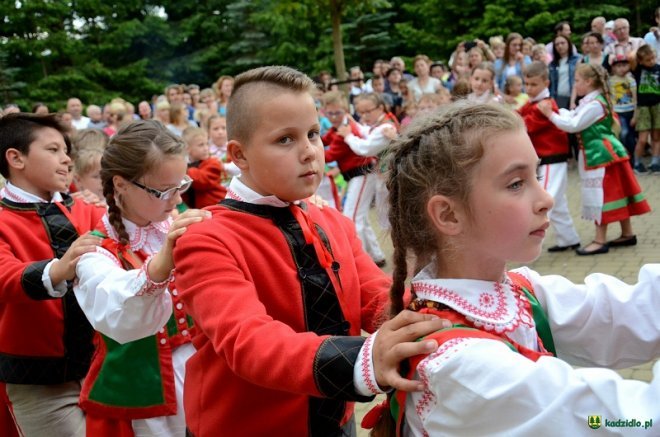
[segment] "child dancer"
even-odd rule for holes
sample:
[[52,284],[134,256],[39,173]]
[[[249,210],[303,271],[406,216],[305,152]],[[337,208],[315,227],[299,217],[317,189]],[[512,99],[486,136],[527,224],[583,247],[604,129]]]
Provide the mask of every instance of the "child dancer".
[[[595,274],[587,277],[584,285],[574,284],[559,275],[543,276],[525,267],[506,273],[506,262],[530,262],[539,256],[553,201],[537,179],[538,158],[519,116],[498,105],[475,105],[463,101],[410,127],[394,144],[388,159],[392,231],[394,247],[394,282],[391,289],[393,315],[403,309],[408,252],[415,254],[421,269],[412,280],[413,299],[410,308],[452,319],[455,325],[426,337],[438,339],[439,349],[408,362],[409,374],[425,385],[424,392],[395,393],[387,403],[365,417],[370,426],[380,412],[379,435],[452,436],[504,435],[509,436],[588,434],[588,417],[598,415],[607,420],[635,417],[654,422],[660,419],[660,363],[655,365],[656,378],[650,383],[622,379],[616,372],[601,367],[623,367],[646,362],[660,356],[660,321],[650,309],[660,306],[660,264],[643,266],[636,286],[630,286],[608,275]],[[397,418],[396,430],[381,427]],[[569,364],[599,368],[574,368]]]
[[[525,83],[530,99],[519,111],[525,122],[528,134],[540,160],[539,171],[544,189],[550,193],[554,200],[554,206],[548,214],[551,226],[554,227],[556,244],[548,249],[549,252],[559,252],[580,247],[580,239],[574,227],[569,209],[566,195],[568,166],[567,161],[570,156],[569,142],[567,134],[559,129],[542,114],[538,107],[539,102],[550,100],[554,111],[558,110],[556,103],[550,96],[548,67],[544,62],[534,61],[524,69]],[[510,76],[507,80],[518,76]]]
[[[578,164],[582,181],[582,218],[595,221],[596,231],[594,240],[587,246],[577,249],[577,255],[591,255],[607,253],[610,247],[631,246],[638,243],[629,217],[649,212],[650,208],[628,163],[629,158],[624,147],[612,130],[614,124],[606,71],[602,67],[589,64],[581,64],[576,70],[574,87],[578,96],[584,96],[579,105],[574,111],[560,110],[559,114],[554,112],[550,101],[539,102],[538,107],[558,128],[570,133],[578,133],[580,144]],[[621,227],[621,236],[609,242],[606,240],[608,223],[619,222]]]
[[187,175],[192,181],[192,185],[190,190],[182,196],[184,201],[189,208],[202,208],[216,204],[221,200],[225,198],[227,190],[221,183],[225,172],[222,164],[219,160],[210,157],[209,150],[208,135],[204,129],[196,127],[190,127],[184,130],[182,137],[187,149],[188,159],[188,168]]
[[[315,83],[304,74],[286,67],[262,67],[238,75],[228,108],[229,155],[242,171],[241,176],[233,179],[226,198],[219,206],[209,207],[213,219],[193,227],[177,241],[174,253],[179,291],[199,329],[194,341],[198,352],[188,361],[185,392],[185,408],[189,432],[196,436],[229,435],[343,435],[355,435],[352,401],[365,401],[382,386],[407,384],[396,371],[396,356],[420,354],[427,344],[404,343],[415,337],[411,332],[442,325],[440,321],[423,321],[398,329],[419,319],[408,311],[384,325],[377,336],[366,341],[360,337],[360,329],[373,330],[381,317],[390,281],[363,250],[352,223],[333,208],[320,209],[303,201],[315,193],[323,175],[324,162],[318,115],[311,92]],[[367,369],[373,351],[378,379],[359,384],[361,372]]]
[[[78,261],[81,255],[96,249],[101,240],[89,233],[105,211],[64,194],[68,188],[70,141],[55,115],[41,116],[23,113],[14,113],[0,117],[0,173],[8,179],[0,194],[0,345],[0,406],[8,405],[21,435],[56,435],[81,437],[85,435],[85,418],[79,406],[80,382],[87,373],[94,349],[92,341],[93,331],[79,307],[71,290]],[[0,429],[0,434],[8,433],[7,429]]]
[[325,93],[323,98],[325,113],[332,123],[332,127],[322,139],[324,143],[328,148],[325,152],[325,161],[329,163],[336,160],[342,175],[347,182],[346,195],[343,210],[344,215],[350,218],[355,224],[357,234],[368,253],[373,254],[377,249],[375,261],[380,263],[385,261],[384,255],[380,249],[374,232],[369,221],[369,210],[374,199],[377,181],[377,176],[374,172],[376,166],[377,158],[373,156],[363,156],[356,154],[345,140],[347,127],[350,132],[351,137],[362,138],[360,126],[348,114],[348,99],[339,91]]
[[468,101],[483,103],[499,101],[500,100],[495,94],[495,70],[491,62],[482,62],[473,69],[470,78],[470,85],[471,91],[467,96]]
[[108,211],[97,226],[95,234],[104,238],[100,249],[81,257],[76,270],[78,279],[75,293],[81,307],[97,333],[95,354],[81,394],[81,406],[85,410],[88,436],[184,436],[186,430],[182,404],[185,362],[195,352],[190,340],[195,330],[180,300],[172,279],[173,268],[172,251],[175,241],[186,231],[186,227],[211,214],[198,210],[189,210],[172,220],[170,215],[191,183],[186,174],[185,146],[181,140],[155,120],[143,120],[128,125],[115,135],[104,152],[101,175]]

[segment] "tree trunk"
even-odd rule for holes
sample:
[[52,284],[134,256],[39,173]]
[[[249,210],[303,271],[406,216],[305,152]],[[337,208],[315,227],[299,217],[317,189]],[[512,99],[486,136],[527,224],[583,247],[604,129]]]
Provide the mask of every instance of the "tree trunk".
[[343,7],[342,0],[330,0],[330,9],[332,30],[333,53],[335,68],[336,78],[341,81],[346,80],[347,78],[344,55],[341,26],[342,11]]

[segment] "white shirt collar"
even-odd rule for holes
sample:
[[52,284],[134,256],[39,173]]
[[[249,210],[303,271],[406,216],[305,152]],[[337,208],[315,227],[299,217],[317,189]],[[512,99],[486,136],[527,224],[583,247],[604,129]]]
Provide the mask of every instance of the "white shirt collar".
[[591,102],[597,98],[597,96],[601,94],[599,90],[595,90],[587,94],[581,99],[580,104]]
[[549,89],[547,88],[546,88],[540,92],[535,98],[531,99],[530,100],[535,103],[548,98],[550,97]]
[[61,193],[57,192],[53,193],[51,200],[45,200],[34,194],[26,191],[14,185],[10,181],[6,181],[4,188],[0,192],[0,198],[6,198],[11,201],[19,203],[43,203],[62,202],[63,200]]
[[254,191],[242,182],[239,177],[233,177],[227,190],[227,197],[231,199],[253,204],[264,205],[268,205],[278,207],[288,207],[290,203],[281,200],[274,195],[264,196]]
[[534,325],[529,313],[526,309],[527,300],[522,294],[515,290],[515,285],[507,278],[502,282],[466,279],[442,279],[437,277],[434,260],[415,276],[412,281],[415,293],[418,298],[441,303],[450,307],[464,316],[477,327],[499,333],[513,331],[523,324],[533,328]]
[[[161,222],[152,223],[142,227],[129,220],[122,218],[122,222],[129,237],[129,242],[131,250],[136,251],[141,250],[148,255],[158,252],[164,243],[173,220],[170,216],[169,218]],[[107,235],[113,240],[118,241],[119,239],[118,234],[110,224],[107,212],[101,219]]]

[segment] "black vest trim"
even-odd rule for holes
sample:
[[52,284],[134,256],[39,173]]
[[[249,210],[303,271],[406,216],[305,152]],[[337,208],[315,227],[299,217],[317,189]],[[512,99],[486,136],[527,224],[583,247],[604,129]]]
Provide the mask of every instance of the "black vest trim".
[[[61,299],[65,325],[63,338],[64,358],[17,357],[0,353],[0,380],[8,383],[25,384],[55,384],[82,379],[88,371],[94,349],[93,340],[94,331],[79,306],[72,289],[73,282],[67,282],[67,292]],[[36,211],[44,226],[50,242],[54,257],[61,258],[78,236],[76,229],[55,203],[19,203],[4,199],[0,203],[9,209],[20,211]],[[25,288],[27,294],[36,299],[46,299],[43,294],[45,290],[39,274],[50,260],[30,264],[22,274],[22,285],[31,287],[29,291]],[[62,203],[70,209],[74,200],[66,195]]]
[[[326,398],[309,397],[309,435],[314,436],[336,436],[342,433],[340,423],[345,411],[347,400],[370,400],[359,396],[354,392],[353,370],[359,349],[364,341],[363,337],[348,337],[350,325],[345,319],[335,290],[328,274],[320,264],[313,246],[305,243],[301,228],[289,208],[253,204],[225,198],[220,204],[230,209],[245,212],[265,218],[270,218],[285,237],[297,268],[301,286],[305,322],[307,330],[320,335],[329,335],[333,336],[323,342],[316,355],[313,370],[318,389]],[[330,251],[329,242],[323,230],[316,224],[317,231]],[[336,261],[332,266],[336,274],[340,267]],[[306,208],[304,202],[301,207]]]

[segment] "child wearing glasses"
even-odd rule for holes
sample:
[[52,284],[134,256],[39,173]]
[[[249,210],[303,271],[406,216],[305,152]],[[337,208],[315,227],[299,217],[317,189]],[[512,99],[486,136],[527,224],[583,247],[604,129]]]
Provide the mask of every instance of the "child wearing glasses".
[[108,210],[98,224],[94,233],[102,239],[101,247],[81,257],[76,269],[78,284],[73,288],[79,304],[96,333],[95,342],[96,349],[89,372],[83,384],[80,403],[85,412],[88,435],[185,435],[185,424],[182,403],[185,362],[195,352],[191,342],[194,327],[178,297],[172,277],[173,267],[172,250],[175,242],[191,224],[202,221],[209,213],[192,209],[173,219],[171,214],[192,182],[186,175],[186,149],[183,141],[153,119],[134,122],[121,129],[110,141],[101,159],[101,179]]

